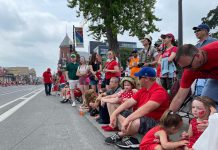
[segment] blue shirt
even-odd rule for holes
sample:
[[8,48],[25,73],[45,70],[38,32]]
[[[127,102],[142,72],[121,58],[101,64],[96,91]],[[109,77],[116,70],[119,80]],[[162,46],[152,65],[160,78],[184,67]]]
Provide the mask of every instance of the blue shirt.
[[201,42],[199,42],[195,45],[198,49],[199,48],[206,45],[215,41],[216,41],[218,40],[209,36],[208,37],[208,38]]

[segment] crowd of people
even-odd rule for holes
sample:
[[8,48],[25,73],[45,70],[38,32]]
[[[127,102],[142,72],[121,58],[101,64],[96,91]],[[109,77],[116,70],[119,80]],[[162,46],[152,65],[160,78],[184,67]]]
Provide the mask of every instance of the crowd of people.
[[[114,144],[121,148],[140,148],[140,150],[150,150],[179,149],[192,150],[194,144],[207,127],[209,116],[216,112],[218,108],[218,95],[216,91],[218,91],[218,63],[216,63],[218,47],[218,41],[209,36],[209,27],[205,24],[201,24],[193,28],[194,32],[199,41],[195,46],[191,44],[186,44],[180,47],[176,47],[175,36],[171,33],[163,34],[160,36],[162,43],[156,43],[152,47],[152,36],[146,35],[141,41],[144,47],[141,51],[133,50],[126,67],[130,72],[125,75],[121,71],[121,67],[118,59],[113,50],[108,50],[107,55],[107,60],[104,64],[101,58],[97,53],[93,53],[88,63],[81,55],[79,63],[75,54],[71,54],[71,62],[67,64],[66,70],[62,71],[58,69],[57,79],[52,82],[52,76],[49,68],[43,73],[46,95],[51,95],[51,83],[54,82],[54,88],[60,89],[60,94],[63,99],[60,103],[65,103],[69,102],[72,106],[76,106],[75,100],[77,96],[82,96],[82,104],[80,109],[85,110],[96,119],[99,124],[107,124],[102,126],[102,130],[106,132],[115,131],[115,133],[105,139],[105,143],[110,144]],[[204,88],[200,93],[192,92],[196,95],[191,104],[191,112],[194,117],[190,122],[189,128],[187,132],[182,133],[180,141],[170,141],[169,135],[177,133],[182,126],[183,120],[179,114],[178,111],[190,91],[192,84],[197,85],[198,80],[202,80],[206,78]],[[177,71],[179,65],[183,70],[179,90],[172,100],[170,100],[170,93],[172,86],[177,78]],[[134,137],[137,133],[144,136],[141,141]]]

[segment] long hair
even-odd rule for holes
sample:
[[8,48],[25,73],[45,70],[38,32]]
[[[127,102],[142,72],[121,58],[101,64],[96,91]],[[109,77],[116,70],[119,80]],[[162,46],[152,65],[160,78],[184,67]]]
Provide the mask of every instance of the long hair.
[[110,52],[113,54],[113,59],[116,60],[116,55],[114,51],[110,49],[107,51]]
[[166,129],[167,128],[174,127],[176,128],[181,124],[182,120],[181,116],[178,116],[180,115],[176,113],[171,111],[172,110],[166,110],[160,119],[160,125],[161,127]]
[[94,64],[96,60],[98,63],[98,59],[96,58],[97,54],[96,52],[94,53],[93,53],[91,57],[90,64]]

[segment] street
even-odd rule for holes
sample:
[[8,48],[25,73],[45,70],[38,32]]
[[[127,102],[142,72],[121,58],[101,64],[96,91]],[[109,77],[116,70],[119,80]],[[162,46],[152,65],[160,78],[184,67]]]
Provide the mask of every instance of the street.
[[61,104],[59,101],[62,99],[58,96],[45,96],[44,90],[44,86],[40,85],[27,85],[21,86],[0,87],[0,150],[75,150],[102,150],[100,149],[108,150],[112,150],[117,148],[113,146],[109,146],[104,144],[104,138],[102,134],[84,117],[80,116],[77,108],[73,107],[68,104]]

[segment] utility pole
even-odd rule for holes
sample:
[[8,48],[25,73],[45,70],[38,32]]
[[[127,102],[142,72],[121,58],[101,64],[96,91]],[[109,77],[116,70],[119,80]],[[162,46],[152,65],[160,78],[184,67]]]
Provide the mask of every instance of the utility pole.
[[184,45],[183,44],[183,22],[182,7],[182,0],[178,0],[178,46]]
[[[178,46],[182,46],[183,44],[183,22],[182,7],[182,0],[178,0]],[[182,74],[183,70],[179,65],[177,69],[178,71],[178,79],[181,79]]]

